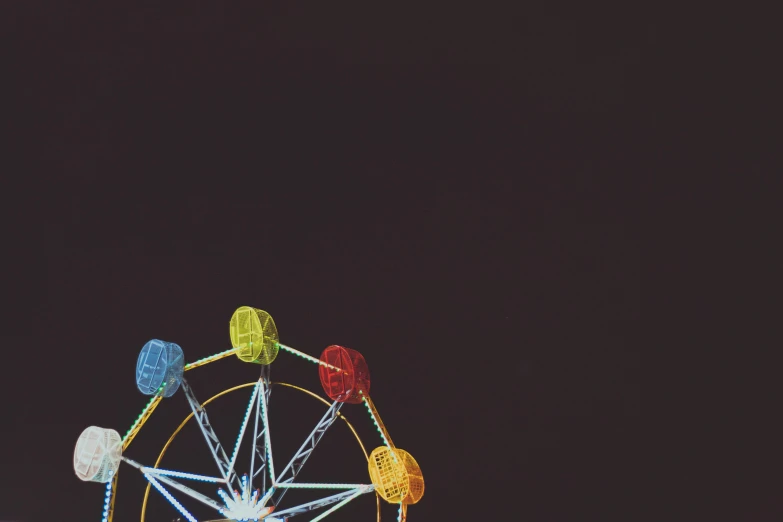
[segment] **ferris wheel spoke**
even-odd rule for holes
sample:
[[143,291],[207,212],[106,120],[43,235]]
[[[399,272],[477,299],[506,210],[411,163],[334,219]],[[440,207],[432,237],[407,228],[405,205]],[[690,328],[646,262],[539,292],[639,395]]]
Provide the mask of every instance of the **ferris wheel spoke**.
[[274,511],[274,517],[277,518],[283,515],[290,517],[324,507],[339,502],[338,504],[312,521],[320,520],[362,494],[373,492],[376,488],[372,485],[369,485],[343,492],[321,499],[297,506],[279,511]]
[[268,412],[268,407],[269,385],[262,378],[260,381],[260,391],[259,395],[260,401],[260,415],[263,426],[264,447],[265,451],[260,453],[265,457],[264,463],[270,477],[271,486],[274,486],[275,476],[269,425]]
[[209,422],[206,410],[196,398],[191,388],[184,378],[182,380],[182,387],[190,407],[217,465],[221,475],[229,486],[234,480],[239,486],[239,480],[231,465],[230,461],[223,447]]
[[145,478],[177,509],[181,514],[187,518],[189,522],[198,522],[196,518],[190,513],[175,499],[171,493],[167,490],[153,477],[149,475],[145,475]]
[[229,475],[236,474],[234,468],[239,449],[247,427],[251,412],[256,404],[256,399],[258,395],[261,380],[260,378],[253,390],[240,431],[237,438],[231,459],[229,465]]
[[[261,405],[260,403],[263,399],[268,407],[270,391],[271,391],[269,373],[270,375],[270,365],[263,365],[260,379],[265,384],[264,393],[257,393],[255,397],[256,402],[254,408],[253,448],[251,452],[251,458],[249,474],[249,489],[253,490],[253,481],[258,474],[262,472],[261,483],[262,481],[261,494],[266,493],[266,474],[263,474],[266,462],[265,441],[259,446],[259,439],[265,436],[265,429],[262,425],[262,430],[259,434],[259,419],[261,416]],[[257,456],[261,462],[257,472],[255,468],[255,461]]]
[[[250,459],[254,461],[256,457],[260,460],[260,465],[256,470],[254,463],[251,465],[252,471],[251,476],[255,479],[260,474],[262,475],[262,479],[264,486],[261,490],[265,490],[266,476],[265,472],[266,468],[266,455],[265,444],[266,429],[262,427],[261,431],[258,433],[258,420],[262,417],[260,411],[257,411],[256,418],[256,424],[254,432],[254,444],[255,448],[254,453]],[[257,410],[261,410],[260,409],[261,394],[259,393]]]
[[223,484],[225,484],[225,480],[220,478],[171,470],[156,468],[151,468],[143,467],[142,471],[152,474],[156,476],[160,475],[186,479],[204,482]]
[[363,493],[363,491],[357,491],[355,494],[345,499],[339,503],[323,513],[310,521],[311,522],[317,522],[323,519],[330,514],[336,511]]
[[285,484],[279,484],[275,487],[281,488],[300,489],[349,489],[354,490],[372,486],[368,485],[362,484],[323,483],[287,483]]
[[222,506],[212,499],[188,487],[173,479],[164,475],[154,475],[146,471],[145,476],[149,479],[153,479],[166,484],[172,487],[214,509],[219,513],[222,508]]
[[[172,501],[173,497],[170,498],[170,492],[168,495],[161,490],[160,482],[166,484],[220,512],[222,506],[212,499],[198,492],[171,478],[171,476],[177,476],[199,480],[208,479],[214,479],[211,477],[204,477],[199,479],[197,475],[145,467],[137,462],[122,456],[123,461],[140,470],[145,477],[149,481],[165,496],[177,506],[178,502]],[[219,479],[205,481],[224,482]],[[158,482],[157,486],[154,482]]]
[[[334,401],[330,407],[312,431],[284,469],[277,478],[274,484],[278,487],[284,484],[292,483],[299,472],[327,430],[335,421],[344,402]],[[274,497],[273,503],[277,506],[287,490],[286,488],[281,487],[277,492]]]

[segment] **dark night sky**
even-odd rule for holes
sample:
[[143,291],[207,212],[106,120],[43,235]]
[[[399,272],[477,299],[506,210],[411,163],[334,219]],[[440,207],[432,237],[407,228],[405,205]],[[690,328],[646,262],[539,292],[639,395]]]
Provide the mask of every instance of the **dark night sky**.
[[[229,348],[227,320],[241,304],[266,309],[275,319],[283,342],[316,356],[331,343],[362,351],[371,368],[373,397],[397,444],[412,453],[424,470],[427,493],[408,513],[412,522],[474,518],[534,521],[638,520],[643,512],[635,492],[634,430],[638,417],[640,231],[632,217],[637,203],[633,172],[641,153],[638,116],[627,94],[649,29],[625,10],[524,8],[481,12],[482,6],[290,6],[211,3],[124,8],[57,2],[4,2],[0,25],[14,42],[5,49],[12,91],[3,180],[5,254],[1,324],[3,417],[0,520],[99,521],[102,486],[79,482],[71,467],[72,448],[81,430],[92,423],[124,432],[146,402],[132,381],[137,352],[152,337],[178,342],[190,360]],[[187,409],[180,393],[163,404],[129,451],[148,463]],[[200,397],[256,377],[257,369],[233,360],[214,364],[192,379]],[[142,479],[128,468],[121,473],[116,522],[138,520]],[[282,353],[271,369],[275,377],[320,391],[314,367]],[[357,452],[345,433],[330,432],[326,453]],[[161,502],[146,520],[168,522],[177,514]],[[360,406],[342,409],[356,425],[369,422]],[[281,424],[312,413],[304,405],[300,415],[279,410]],[[326,473],[312,480],[329,480],[328,454],[313,467]],[[353,470],[357,483],[367,478],[360,461]]]

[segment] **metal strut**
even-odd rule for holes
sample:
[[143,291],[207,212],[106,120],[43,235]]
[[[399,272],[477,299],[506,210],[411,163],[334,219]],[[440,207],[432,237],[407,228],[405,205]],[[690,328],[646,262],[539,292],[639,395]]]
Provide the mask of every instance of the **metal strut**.
[[[268,409],[269,397],[271,392],[270,369],[270,365],[262,365],[261,378],[263,385],[263,393],[258,393],[255,408],[255,418],[253,436],[253,451],[251,455],[251,460],[249,478],[249,490],[253,490],[253,481],[257,475],[261,474],[261,485],[260,489],[262,498],[267,491],[266,469],[266,451],[265,447],[266,425],[264,422],[261,401],[265,401],[266,407]],[[256,459],[259,459],[259,468],[255,468]],[[259,433],[259,421],[262,425]]]
[[241,487],[238,476],[231,465],[230,460],[209,422],[206,410],[196,398],[191,388],[183,377],[181,384],[195,419],[198,423],[218,467],[221,475],[230,488],[233,480],[237,482],[237,487]]
[[[276,486],[293,482],[296,476],[302,468],[316,446],[327,430],[334,422],[337,419],[338,413],[344,403],[335,401],[330,407],[318,423],[288,464],[280,474],[275,482]],[[281,488],[272,496],[272,504],[278,505],[288,488]]]
[[339,493],[335,495],[280,511],[275,511],[273,516],[277,518],[283,515],[289,516],[293,516],[310,511],[344,500],[355,497],[361,494],[374,492],[375,488],[372,484],[359,488]]
[[165,475],[157,473],[155,468],[148,468],[126,457],[122,457],[123,461],[138,469],[144,474],[154,477],[158,481],[168,485],[214,509],[219,513],[223,506],[206,496]]

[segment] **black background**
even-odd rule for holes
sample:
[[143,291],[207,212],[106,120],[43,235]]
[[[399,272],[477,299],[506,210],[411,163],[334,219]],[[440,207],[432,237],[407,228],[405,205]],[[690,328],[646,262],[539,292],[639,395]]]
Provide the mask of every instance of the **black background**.
[[[475,5],[289,5],[204,3],[124,6],[62,2],[10,2],[2,4],[1,30],[12,37],[5,51],[7,98],[2,184],[4,223],[2,346],[2,480],[0,518],[11,520],[99,520],[103,487],[78,481],[72,470],[72,448],[81,430],[92,424],[125,432],[147,400],[136,389],[132,377],[139,349],[152,337],[178,342],[190,361],[229,348],[227,320],[241,304],[266,309],[275,319],[283,342],[315,356],[333,342],[362,351],[370,366],[373,397],[397,445],[420,461],[427,487],[423,500],[409,510],[410,521],[483,517],[505,520],[634,520],[647,512],[637,495],[634,429],[639,413],[639,231],[633,217],[643,187],[635,173],[641,153],[640,114],[628,97],[650,29],[626,8],[516,6],[512,11]],[[313,457],[312,481],[366,481],[366,471],[348,431],[328,432],[323,456]],[[148,464],[188,409],[179,393],[162,405],[127,453]],[[199,398],[257,377],[257,369],[231,358],[193,373]],[[279,438],[299,441],[322,411],[305,400],[280,393]],[[321,392],[314,366],[282,352],[272,368],[273,377]],[[115,521],[137,520],[142,478],[128,467],[121,475]],[[235,397],[214,414],[217,433],[231,446],[245,398]],[[360,405],[342,409],[373,447],[380,443]],[[156,497],[146,520],[169,521],[177,513]],[[372,502],[341,513],[354,521],[372,518]],[[344,466],[327,458],[351,454]]]

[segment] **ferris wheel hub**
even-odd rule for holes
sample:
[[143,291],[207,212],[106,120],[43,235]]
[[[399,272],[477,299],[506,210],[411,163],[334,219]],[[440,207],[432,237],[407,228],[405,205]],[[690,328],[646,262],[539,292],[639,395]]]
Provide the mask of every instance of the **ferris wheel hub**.
[[251,491],[249,486],[247,473],[242,478],[242,492],[235,490],[228,493],[223,489],[218,489],[218,494],[223,501],[226,507],[221,514],[231,519],[240,520],[262,520],[274,510],[276,506],[265,506],[271,495],[261,496],[258,489]]

